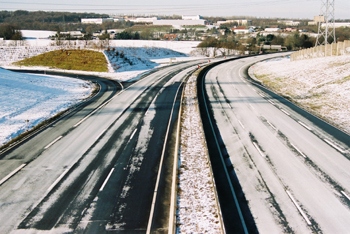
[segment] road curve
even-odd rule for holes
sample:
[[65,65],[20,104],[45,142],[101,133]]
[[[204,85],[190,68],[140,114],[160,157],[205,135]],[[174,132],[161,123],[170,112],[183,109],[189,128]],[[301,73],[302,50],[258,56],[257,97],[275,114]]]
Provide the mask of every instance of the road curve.
[[[167,168],[159,164],[165,141],[166,130],[174,124],[176,112],[171,115],[173,107],[178,107],[177,93],[182,81],[192,70],[196,69],[196,62],[190,62],[161,69],[151,74],[120,92],[116,93],[107,87],[105,95],[113,95],[110,99],[94,105],[88,105],[46,128],[16,147],[4,153],[0,160],[0,168],[2,179],[14,172],[0,187],[0,233],[48,231],[54,233],[102,233],[106,232],[123,233],[144,233],[149,226],[151,230],[166,230],[164,214],[168,211],[161,205],[152,206],[157,176],[160,167],[164,170],[156,200],[161,204],[167,204],[166,182]],[[149,218],[151,209],[153,209],[153,218]],[[168,163],[172,159],[166,158],[163,162]]]
[[[213,121],[213,127],[220,149],[216,146],[211,144],[213,135],[208,119],[208,113],[201,106],[201,112],[209,146],[212,160],[216,161],[219,169],[215,176],[218,184],[218,193],[222,208],[225,225],[228,233],[246,233],[243,227],[238,227],[240,222],[245,224],[249,233],[347,233],[350,227],[349,219],[350,215],[350,173],[348,169],[350,165],[349,141],[350,137],[339,130],[322,121],[258,84],[251,81],[247,74],[247,67],[261,60],[282,55],[284,54],[247,57],[220,64],[206,71],[203,91],[199,95],[205,98],[201,103],[207,103],[209,116]],[[231,209],[226,209],[231,204],[234,208],[233,198],[228,196],[229,184],[224,182],[225,177],[222,173],[224,164],[237,197],[243,217],[242,222],[239,213],[233,214]],[[221,153],[223,159],[217,159]]]

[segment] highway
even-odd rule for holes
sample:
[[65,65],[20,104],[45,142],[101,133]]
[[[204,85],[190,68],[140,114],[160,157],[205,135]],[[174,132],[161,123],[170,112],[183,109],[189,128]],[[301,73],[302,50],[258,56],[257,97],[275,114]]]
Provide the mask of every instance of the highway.
[[169,136],[175,127],[183,80],[189,73],[197,68],[197,62],[189,62],[160,69],[131,84],[123,84],[101,79],[94,79],[100,86],[100,92],[94,97],[56,121],[0,155],[0,233],[35,233],[39,232],[60,233],[126,233],[167,232],[169,214],[170,190],[172,159],[167,152],[171,144]]
[[287,54],[276,54],[241,58],[220,64],[203,72],[204,78],[198,83],[201,114],[205,128],[207,140],[224,221],[227,233],[349,233],[350,225],[350,137],[344,133],[301,109],[248,78],[247,68],[258,61]]

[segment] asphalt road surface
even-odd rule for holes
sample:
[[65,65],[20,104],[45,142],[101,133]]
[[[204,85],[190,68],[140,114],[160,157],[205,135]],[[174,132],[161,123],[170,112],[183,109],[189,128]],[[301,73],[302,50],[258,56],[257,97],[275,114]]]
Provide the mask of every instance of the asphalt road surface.
[[[231,217],[225,217],[225,208],[223,209],[225,225],[230,231],[235,229],[227,223],[243,223],[247,228],[238,228],[236,233],[349,233],[350,227],[350,165],[349,136],[322,121],[275,94],[251,81],[247,74],[247,68],[259,60],[284,55],[280,54],[241,58],[215,66],[206,73],[204,96],[208,98],[209,115],[213,120],[213,126],[226,168],[230,177],[240,205],[243,219],[238,221],[239,215],[233,221]],[[219,199],[222,207],[228,206],[233,196]],[[206,131],[213,131],[204,119]],[[210,146],[213,139],[207,139]],[[201,106],[202,115],[205,107]],[[222,190],[231,191],[227,187]],[[210,157],[219,157],[219,154]]]
[[[144,233],[148,230],[161,233],[167,230],[168,218],[169,196],[168,182],[171,181],[168,171],[172,159],[165,156],[163,165],[159,164],[167,145],[166,136],[170,134],[176,120],[182,81],[189,73],[197,68],[197,62],[189,62],[161,69],[122,90],[119,84],[110,81],[96,80],[101,86],[101,92],[85,104],[72,111],[62,118],[0,155],[0,233],[35,233],[39,232],[60,233]],[[159,186],[155,189],[159,168],[162,170]]]

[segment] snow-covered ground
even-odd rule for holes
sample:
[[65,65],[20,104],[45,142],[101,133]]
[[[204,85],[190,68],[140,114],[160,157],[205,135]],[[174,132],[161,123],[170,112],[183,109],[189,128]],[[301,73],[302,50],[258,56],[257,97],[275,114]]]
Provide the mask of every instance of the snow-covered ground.
[[81,80],[69,78],[38,75],[32,75],[12,72],[0,68],[0,146],[32,127],[45,120],[64,110],[90,95],[92,87],[90,83]]
[[204,133],[199,113],[196,86],[196,76],[192,76],[188,81],[184,90],[183,112],[181,118],[180,163],[179,178],[178,201],[177,224],[177,233],[222,233],[220,219],[220,214],[218,207],[215,193],[216,193],[213,179],[211,175],[210,163],[205,141]]
[[322,117],[329,120],[346,132],[350,133],[350,55],[343,55],[345,56],[318,58],[291,62],[289,58],[280,58],[257,63],[252,69],[256,77],[275,90],[279,93],[290,97],[296,102]]

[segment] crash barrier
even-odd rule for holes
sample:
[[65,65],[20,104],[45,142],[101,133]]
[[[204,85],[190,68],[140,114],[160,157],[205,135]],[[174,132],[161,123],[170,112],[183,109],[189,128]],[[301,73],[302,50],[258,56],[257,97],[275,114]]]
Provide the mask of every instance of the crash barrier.
[[343,55],[350,54],[350,40],[344,40],[346,41],[335,43],[329,44],[301,50],[294,52],[290,57],[292,62],[293,61],[308,59],[322,57],[339,56]]

